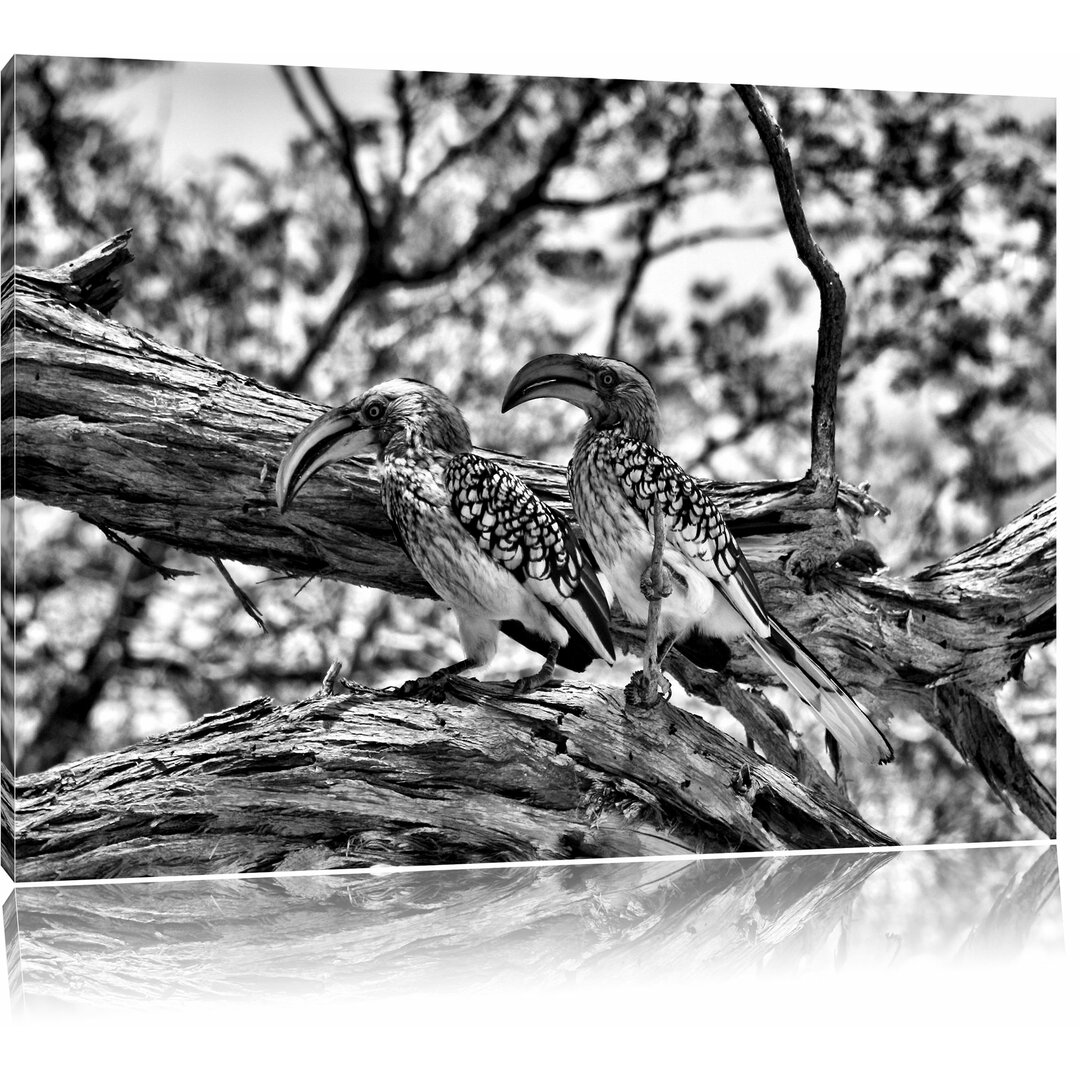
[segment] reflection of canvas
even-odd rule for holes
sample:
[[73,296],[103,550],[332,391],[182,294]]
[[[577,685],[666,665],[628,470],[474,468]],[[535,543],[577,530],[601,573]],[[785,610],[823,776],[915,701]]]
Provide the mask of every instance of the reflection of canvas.
[[45,1019],[61,1007],[75,1013],[152,1002],[169,1011],[196,1003],[307,997],[363,1003],[379,995],[471,993],[479,989],[560,991],[570,986],[599,998],[627,980],[647,994],[676,978],[716,994],[736,984],[751,998],[758,978],[888,968],[898,978],[931,965],[963,970],[1060,954],[1062,931],[1056,848],[1020,847],[746,857],[710,860],[556,865],[362,875],[312,875],[268,879],[154,882],[23,889],[7,903],[9,923],[18,922],[18,963],[10,975],[24,1015]]
[[[18,877],[37,879],[559,859],[1036,838],[1055,835],[1055,114],[1052,100],[802,89],[567,79],[17,58],[6,72],[20,93],[3,145],[18,167],[18,235],[5,234],[5,263],[20,269],[13,301],[16,351],[5,355],[5,543],[5,648],[18,664],[18,699],[5,699],[5,813],[18,775]],[[498,413],[511,375],[533,356],[564,351],[620,356],[645,372],[657,390],[665,450],[720,503],[768,605],[887,732],[897,761],[881,768],[833,753],[816,718],[744,644],[734,643],[727,677],[671,652],[671,700],[645,709],[622,696],[648,639],[613,606],[617,664],[598,662],[527,694],[510,688],[539,658],[503,636],[491,665],[420,699],[380,692],[462,659],[457,627],[389,526],[370,457],[331,465],[281,514],[273,479],[290,440],[320,411],[391,377],[434,384],[461,410],[484,453],[559,511],[570,511],[564,471],[581,418],[559,402]],[[783,130],[797,191],[786,190],[749,102],[760,101]],[[188,121],[226,86],[248,105],[210,127]],[[798,260],[811,235],[814,260],[844,281],[845,304]]]

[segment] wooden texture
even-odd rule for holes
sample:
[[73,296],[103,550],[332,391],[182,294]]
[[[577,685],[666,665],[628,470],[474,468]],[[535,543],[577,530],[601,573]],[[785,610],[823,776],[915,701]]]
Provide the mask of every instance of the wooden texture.
[[[129,259],[123,235],[54,272],[16,270],[3,284],[3,492],[67,508],[113,532],[148,538],[210,557],[254,563],[300,577],[316,574],[413,595],[431,594],[397,544],[381,507],[373,466],[358,461],[327,470],[309,482],[304,498],[283,517],[274,506],[273,483],[278,461],[294,435],[320,408],[111,320],[94,307],[115,302],[114,270]],[[919,710],[999,792],[1051,836],[1054,828],[1055,799],[1032,771],[993,703],[994,689],[1021,671],[1027,649],[1055,637],[1056,503],[1048,499],[985,540],[908,580],[870,572],[875,556],[854,535],[862,514],[888,512],[862,490],[843,483],[823,489],[806,480],[711,485],[740,537],[770,608],[824,660],[881,721],[897,706]],[[804,787],[851,808],[819,764],[797,746],[785,716],[762,698],[673,654],[669,668],[694,694],[732,709],[770,761],[795,775]],[[569,509],[562,467],[493,454],[551,503]],[[558,692],[595,700],[628,754],[641,749],[621,741],[632,737],[605,691],[573,686]],[[746,650],[736,650],[731,669],[743,683],[763,684],[770,676]],[[639,652],[640,636],[615,615],[616,641]],[[752,843],[800,845],[796,836],[751,831]],[[517,702],[511,713],[526,718],[531,703]],[[539,841],[515,818],[525,833],[522,850]],[[807,837],[833,826],[815,821]],[[67,809],[77,812],[74,796],[63,796]]]
[[283,706],[259,699],[155,739],[19,779],[18,880],[211,873],[553,859],[886,845],[894,842],[826,793],[815,792],[693,715],[669,706],[627,710],[618,691],[566,685],[535,691],[526,699],[513,698],[509,689],[456,678],[442,703],[395,699],[380,690],[321,697]]

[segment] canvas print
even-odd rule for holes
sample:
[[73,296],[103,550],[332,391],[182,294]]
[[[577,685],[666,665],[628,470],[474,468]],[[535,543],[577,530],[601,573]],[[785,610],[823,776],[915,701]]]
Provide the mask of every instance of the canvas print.
[[1053,838],[1056,830],[1055,102],[1051,99],[869,90],[17,56],[4,70],[3,525],[5,867],[20,881],[756,852]]

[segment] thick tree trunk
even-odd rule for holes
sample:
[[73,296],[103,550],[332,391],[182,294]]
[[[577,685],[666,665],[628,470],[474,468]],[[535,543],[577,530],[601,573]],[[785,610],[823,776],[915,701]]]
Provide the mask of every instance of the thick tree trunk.
[[523,701],[507,688],[461,679],[438,706],[371,691],[320,697],[281,707],[264,698],[209,717],[168,735],[18,780],[18,880],[242,872],[413,864],[434,864],[884,845],[894,843],[830,794],[814,792],[699,718],[667,705],[651,710],[624,710],[620,692],[566,684],[537,691]]
[[[259,564],[300,576],[315,574],[415,595],[431,594],[396,542],[380,505],[373,468],[357,462],[324,472],[284,518],[275,507],[272,490],[278,461],[294,434],[316,414],[317,407],[103,317],[119,293],[111,272],[129,259],[125,234],[55,271],[20,270],[5,281],[3,299],[3,494],[37,499],[78,513],[108,530],[142,536],[207,556]],[[1053,836],[1055,800],[1031,770],[993,703],[995,687],[1021,671],[1027,650],[1055,635],[1055,505],[1049,499],[982,542],[906,581],[864,571],[874,560],[852,539],[861,514],[886,511],[860,490],[840,483],[834,492],[806,480],[713,486],[742,541],[770,606],[881,718],[898,706],[917,710],[945,735],[1001,795],[1017,804],[1044,832]],[[673,673],[700,698],[731,708],[767,759],[844,806],[843,798],[812,757],[793,748],[784,717],[763,698],[675,657]],[[837,827],[825,815],[786,831],[743,830],[725,817],[706,824],[711,846],[722,832],[735,846],[806,846]],[[569,510],[562,468],[494,454],[548,500]],[[642,753],[604,691],[573,688],[564,692],[589,695],[629,753]],[[746,651],[737,651],[731,668],[743,682],[767,682],[768,675]],[[616,637],[624,647],[638,647],[641,636],[617,619]],[[554,829],[545,840],[523,834],[522,850],[553,844]],[[73,795],[53,792],[70,814],[79,812]],[[872,842],[853,828],[844,843]],[[511,713],[529,717],[530,702],[519,702]]]

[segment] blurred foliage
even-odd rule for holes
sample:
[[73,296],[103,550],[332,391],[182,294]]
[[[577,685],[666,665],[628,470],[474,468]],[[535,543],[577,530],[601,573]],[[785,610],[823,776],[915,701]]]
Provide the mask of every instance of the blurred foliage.
[[[817,292],[791,246],[762,149],[734,91],[723,86],[433,73],[269,72],[263,104],[281,138],[262,153],[207,151],[194,135],[182,163],[164,164],[168,121],[137,122],[134,108],[194,92],[182,65],[19,56],[16,70],[17,262],[50,267],[131,226],[136,259],[114,317],[238,370],[331,404],[396,373],[432,381],[461,404],[478,444],[564,462],[580,416],[559,405],[497,413],[511,371],[538,353],[576,349],[620,355],[641,365],[658,385],[668,436],[665,447],[697,474],[725,479],[799,475],[808,467],[810,399],[818,312]],[[771,88],[763,91],[787,138],[812,231],[848,286],[848,317],[838,413],[838,468],[846,480],[868,481],[894,514],[865,525],[894,573],[906,574],[966,546],[1055,488],[1055,120],[1052,102],[936,94]],[[255,568],[229,567],[264,612],[271,632],[262,635],[208,561],[165,552],[168,564],[198,573],[168,581],[131,571],[131,556],[67,513],[14,501],[5,527],[19,554],[11,616],[18,634],[19,744],[26,769],[122,743],[261,693],[286,699],[311,692],[334,657],[359,681],[384,686],[458,658],[453,622],[439,606],[321,581],[282,582]],[[852,785],[870,820],[908,841],[996,839],[1035,835],[1028,824],[1005,811],[920,718],[896,718],[899,764],[889,773],[855,774]],[[1044,778],[1053,785],[1053,649],[1028,665],[1038,677],[1003,690],[1003,707]],[[86,718],[57,757],[42,754],[41,736],[83,691]],[[490,675],[520,671],[534,660],[508,641]],[[247,118],[207,99],[207,122],[239,133]],[[626,678],[630,660],[596,677]]]

